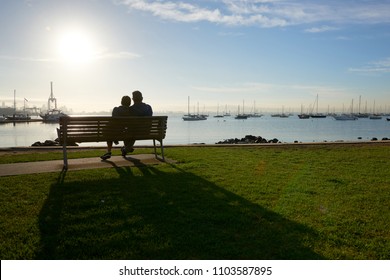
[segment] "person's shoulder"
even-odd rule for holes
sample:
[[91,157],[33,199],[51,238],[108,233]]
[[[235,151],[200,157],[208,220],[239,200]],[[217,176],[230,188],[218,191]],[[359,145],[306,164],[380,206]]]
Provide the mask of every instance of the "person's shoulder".
[[112,111],[112,112],[113,117],[116,113],[117,115],[118,110],[118,107],[114,107]]

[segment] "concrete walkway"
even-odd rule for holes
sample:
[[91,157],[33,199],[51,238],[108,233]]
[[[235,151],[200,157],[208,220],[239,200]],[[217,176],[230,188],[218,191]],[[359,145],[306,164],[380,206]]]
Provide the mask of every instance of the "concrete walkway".
[[[161,159],[156,159],[154,154],[140,154],[138,155],[127,156],[125,159],[121,156],[112,156],[109,160],[103,161],[97,157],[90,158],[70,159],[68,161],[68,171],[89,169],[108,168],[128,166],[143,166],[160,164],[164,163]],[[63,168],[63,160],[55,160],[49,161],[28,162],[22,163],[0,164],[0,176],[6,176],[41,173],[54,172],[60,172]],[[167,158],[165,162],[170,162]]]

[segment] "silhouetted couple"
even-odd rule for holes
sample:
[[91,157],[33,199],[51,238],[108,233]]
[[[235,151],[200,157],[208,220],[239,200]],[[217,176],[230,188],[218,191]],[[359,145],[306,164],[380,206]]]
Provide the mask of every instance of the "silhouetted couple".
[[[123,96],[121,101],[121,105],[113,109],[112,114],[113,117],[124,116],[152,116],[153,114],[152,107],[147,104],[142,102],[143,100],[142,94],[139,90],[132,92],[132,98],[134,103],[131,107],[131,98],[128,96]],[[124,140],[124,145],[121,149],[122,156],[126,157],[126,154],[134,151],[133,145],[134,147],[135,140],[129,140]],[[107,141],[107,152],[103,155],[101,157],[102,160],[108,160],[111,156],[111,152],[113,144],[113,141]],[[116,140],[115,142],[117,145],[118,143]]]

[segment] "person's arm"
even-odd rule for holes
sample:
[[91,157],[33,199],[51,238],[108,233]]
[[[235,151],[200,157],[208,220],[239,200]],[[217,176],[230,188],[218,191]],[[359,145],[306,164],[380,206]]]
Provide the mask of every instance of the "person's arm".
[[113,118],[114,116],[118,116],[118,111],[117,107],[114,107],[112,113]]

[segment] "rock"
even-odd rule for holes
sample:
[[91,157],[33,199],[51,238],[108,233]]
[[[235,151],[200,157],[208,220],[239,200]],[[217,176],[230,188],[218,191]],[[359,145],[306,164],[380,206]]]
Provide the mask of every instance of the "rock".
[[260,136],[246,135],[245,137],[240,139],[236,138],[226,139],[222,141],[217,142],[216,144],[250,144],[257,143],[255,144],[264,143],[280,143],[280,142],[277,138],[271,139],[273,140],[268,140]]
[[42,143],[38,141],[38,142],[33,143],[31,146],[42,146]]
[[58,141],[54,140],[55,141],[51,140],[46,140],[43,142],[38,141],[32,144],[31,146],[58,146],[60,145]]

